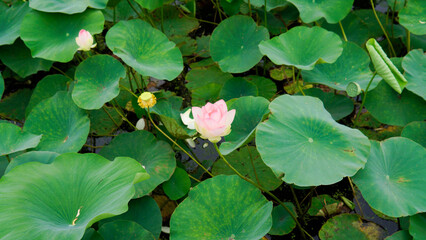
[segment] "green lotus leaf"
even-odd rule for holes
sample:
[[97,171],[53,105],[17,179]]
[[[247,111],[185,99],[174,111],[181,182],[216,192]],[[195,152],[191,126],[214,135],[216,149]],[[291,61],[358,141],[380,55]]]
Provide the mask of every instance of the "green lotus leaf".
[[[105,21],[107,21],[115,23],[122,20],[127,20],[131,18],[136,18],[138,17],[137,13],[133,10],[127,1],[122,1],[120,0],[117,5],[113,6],[109,6],[109,5],[103,10],[104,18],[105,16]],[[130,0],[133,6],[136,6],[137,4],[134,0]],[[112,2],[111,0],[108,2]]]
[[400,137],[394,137],[381,142],[371,141],[371,152],[364,169],[360,170],[353,178],[365,199],[371,207],[391,217],[398,217],[412,215],[417,213],[426,211],[426,192],[424,187],[426,183],[426,178],[424,174],[426,170],[426,163],[424,160],[426,157],[426,150],[420,145],[409,139]]
[[255,75],[251,75],[246,77],[245,78],[256,85],[258,90],[258,96],[261,96],[267,99],[272,99],[275,95],[277,91],[277,87],[275,83],[270,79],[263,77]]
[[182,54],[182,56],[192,56],[195,52],[197,49],[197,45],[196,40],[188,36],[174,36],[169,39],[172,41],[179,47],[180,51]]
[[393,10],[391,11],[398,12],[404,7],[404,2],[406,1],[400,0],[387,0],[388,6]]
[[114,159],[115,157],[124,156],[134,158],[145,167],[151,178],[145,181],[135,185],[136,191],[135,198],[144,196],[148,194],[160,184],[169,179],[172,175],[176,166],[175,154],[169,144],[163,141],[158,141],[151,132],[144,131],[136,131],[134,132],[121,134],[114,138],[110,144],[102,148],[99,154],[109,159]]
[[112,27],[108,32],[106,36],[106,42],[109,48],[127,64],[132,67],[142,75],[147,76],[151,76],[160,79],[172,80],[180,74],[183,68],[183,64],[182,55],[173,42],[169,41],[165,35],[160,31],[152,27],[147,23],[138,19],[127,21],[121,21]]
[[338,0],[320,1],[304,0],[287,0],[296,6],[300,13],[300,17],[304,23],[309,23],[318,20],[323,17],[325,18],[327,22],[332,23],[336,23],[343,19],[349,13],[352,8],[354,0],[346,0],[344,1]]
[[319,234],[320,239],[325,240],[334,240],[349,239],[360,240],[379,239],[383,239],[384,231],[381,227],[371,222],[363,223],[361,217],[355,214],[342,214],[334,217],[328,220],[320,229]]
[[[242,175],[246,176],[259,184],[268,190],[272,191],[279,187],[282,183],[281,179],[277,178],[270,168],[263,162],[256,148],[252,146],[249,146],[242,148],[238,151],[234,151],[225,157],[233,167],[239,171]],[[212,171],[214,175],[224,174],[225,175],[233,175],[236,173],[230,169],[222,160],[217,160],[213,166]]]
[[137,223],[132,221],[124,220],[117,220],[115,221],[106,223],[102,225],[98,231],[104,240],[132,240],[137,239],[150,240],[154,240],[156,239],[151,232],[147,230]]
[[171,178],[167,181],[162,184],[163,189],[166,195],[172,200],[177,200],[183,197],[189,192],[191,185],[191,181],[187,173],[184,169],[177,167]]
[[269,120],[260,124],[256,131],[256,139],[257,147],[265,163],[275,171],[285,173],[283,180],[288,183],[293,183],[298,186],[312,186],[332,184],[339,181],[344,177],[353,175],[364,166],[369,153],[370,144],[367,138],[358,130],[349,128],[334,121],[330,114],[325,110],[321,101],[316,98],[305,96],[296,96],[284,95],[275,99],[269,106],[271,113]]
[[375,39],[372,38],[367,41],[366,46],[378,75],[380,75],[396,92],[401,93],[407,83],[407,81],[401,73],[397,68],[387,56],[380,45],[379,45]]
[[136,2],[142,6],[142,7],[147,9],[151,11],[156,9],[157,8],[161,7],[163,4],[164,0],[135,0]]
[[82,13],[72,15],[57,13],[48,13],[33,11],[27,14],[23,20],[21,28],[21,37],[25,44],[31,51],[33,57],[41,58],[54,61],[65,62],[71,61],[78,48],[75,38],[78,37],[79,32],[82,28],[88,31],[93,35],[102,32],[104,25],[104,18],[102,12],[98,10],[90,10],[90,9]]
[[[123,119],[120,115],[114,108],[110,107],[106,107],[101,109],[96,110],[88,111],[88,115],[90,120],[91,125],[90,128],[90,132],[99,135],[108,135],[110,134],[120,126],[122,125]],[[111,119],[111,118],[115,120],[111,120]]]
[[129,210],[122,214],[111,218],[105,219],[101,221],[99,226],[107,222],[110,222],[118,220],[127,220],[136,222],[144,228],[148,230],[158,239],[160,235],[161,231],[162,222],[162,218],[160,209],[155,200],[148,196],[145,197],[134,199],[129,202]]
[[262,26],[257,26],[253,19],[250,17],[242,15],[235,15],[221,22],[214,30],[211,36],[210,43],[210,53],[214,61],[218,62],[219,66],[224,72],[239,73],[248,71],[260,61],[263,55],[259,50],[258,44],[263,40],[269,40],[269,35],[268,30]]
[[43,101],[33,108],[28,116],[23,129],[34,134],[44,134],[36,150],[43,151],[50,151],[59,153],[74,152],[79,151],[85,142],[86,142],[90,127],[90,123],[89,119],[84,111],[76,106],[67,92],[60,91],[54,95],[54,96]]
[[80,240],[104,240],[104,239],[97,231],[92,228],[90,228],[86,230],[84,235],[82,239]]
[[401,230],[396,232],[390,236],[386,237],[385,240],[410,240],[414,239],[412,237],[407,230]]
[[354,106],[352,100],[342,95],[336,95],[331,92],[324,92],[318,88],[311,88],[304,91],[307,96],[311,96],[316,97],[322,101],[326,110],[331,114],[332,118],[336,121],[341,119],[347,116],[353,112]]
[[89,7],[97,9],[102,9],[106,8],[108,0],[87,0],[83,1],[79,0],[30,0],[30,7],[33,9],[44,12],[51,12],[55,13],[56,12],[70,14],[80,13],[85,11]]
[[78,107],[89,110],[95,109],[99,109],[107,102],[115,98],[119,93],[119,82],[120,78],[124,78],[126,75],[125,67],[117,60],[111,56],[107,55],[97,55],[88,58],[78,65],[75,74],[75,78],[76,82],[72,92],[72,98]]
[[[199,23],[197,19],[190,18],[182,16],[181,12],[174,6],[169,5],[165,5],[162,9],[163,20],[159,19],[156,23],[157,29],[164,29],[164,33],[168,38],[172,38],[178,36],[187,36],[191,32],[195,30],[199,27]],[[154,13],[158,16],[161,16],[161,9]],[[161,21],[164,24],[161,27]],[[172,0],[165,0],[170,2]],[[137,0],[142,1],[144,0]]]
[[327,215],[331,215],[332,214],[328,212],[329,206],[330,206],[334,204],[338,205],[339,201],[334,199],[328,195],[327,194],[323,194],[312,198],[311,201],[311,205],[307,213],[311,216],[321,216],[325,217],[325,210],[323,210],[324,208],[327,209]]
[[426,17],[424,13],[425,13],[426,9],[426,2],[422,0],[409,0],[411,1],[407,1],[406,6],[400,11],[398,15],[400,24],[404,26],[406,28],[411,32],[417,35],[422,35],[426,34]]
[[54,74],[52,75],[48,75],[38,82],[31,96],[31,98],[26,108],[26,116],[28,116],[32,109],[38,104],[42,101],[49,98],[53,96],[59,91],[66,91],[67,89],[67,84],[70,79],[60,74]]
[[[271,228],[268,234],[273,235],[284,235],[289,233],[296,227],[296,223],[290,215],[284,208],[283,206],[279,205],[278,205],[273,208],[272,213],[272,217],[273,223]],[[295,216],[297,216],[296,210],[292,202],[284,202],[285,205],[292,211]]]
[[421,97],[426,100],[426,77],[424,73],[426,72],[426,64],[425,66],[426,58],[426,54],[420,49],[410,51],[403,59],[402,62],[402,67],[404,68],[406,75],[405,75],[408,82],[406,86],[407,89]]
[[268,232],[272,225],[272,219],[271,215],[272,207],[272,202],[267,201],[265,197],[261,194],[260,190],[235,175],[231,176],[220,175],[206,180],[200,183],[190,191],[188,196],[175,210],[171,218],[170,225],[170,240],[191,239],[202,239],[206,240],[229,239],[260,239]]
[[396,92],[387,84],[382,80],[373,91],[369,91],[368,96],[365,101],[365,106],[370,113],[379,121],[386,124],[400,126],[404,126],[413,121],[423,121],[426,117],[426,107],[425,100],[407,90],[404,90],[401,95]]
[[30,51],[20,39],[17,39],[13,45],[8,45],[0,47],[0,60],[8,67],[13,71],[23,78],[38,72],[39,71],[47,71],[52,67],[53,62],[46,60],[38,58],[33,58]]
[[225,142],[221,143],[220,150],[222,154],[226,155],[251,141],[255,130],[258,125],[262,120],[268,112],[268,107],[269,101],[262,97],[245,96],[237,99],[230,104],[228,101],[228,109],[236,109],[236,114],[233,122],[231,128],[231,133],[225,137]]
[[25,153],[21,154],[14,158],[12,160],[9,164],[5,170],[4,174],[6,174],[15,167],[29,162],[38,162],[46,164],[52,163],[53,161],[59,154],[54,152],[42,151],[32,151]]
[[0,71],[0,101],[2,97],[4,92],[5,87],[4,84],[4,80]]
[[199,57],[206,58],[210,57],[210,50],[209,46],[210,44],[210,40],[211,36],[210,35],[206,36],[204,35],[200,37],[196,37],[197,47],[196,53]]
[[96,154],[87,154],[67,153],[59,156],[50,164],[44,164],[36,162],[27,163],[16,167],[0,179],[0,222],[2,226],[0,233],[1,239],[32,239],[36,240],[49,239],[81,239],[86,229],[94,223],[102,219],[123,213],[127,210],[127,204],[134,194],[134,183],[139,181],[149,176],[138,162],[130,158],[118,158],[114,161],[110,161]]
[[[302,70],[302,74],[304,82],[323,84],[337,90],[345,91],[347,86],[351,82],[355,82],[359,84],[362,89],[366,89],[367,86],[373,75],[373,74],[369,68],[370,60],[367,53],[362,48],[351,42],[345,42],[343,45],[343,51],[341,55],[337,60],[337,61],[331,64],[317,64],[313,70]],[[376,86],[381,79],[381,78],[377,76],[370,85],[370,90]]]
[[414,240],[420,240],[426,238],[426,231],[424,226],[426,226],[426,213],[419,213],[415,215],[410,217],[410,221],[409,232],[413,237]]
[[36,135],[31,133],[27,131],[23,131],[20,127],[13,124],[12,123],[0,122],[0,156],[24,150],[30,148],[36,147],[39,143],[42,135]]
[[5,45],[12,44],[20,35],[20,29],[22,21],[26,14],[32,9],[28,7],[28,2],[17,1],[9,8],[4,2],[0,2],[0,45]]
[[228,16],[232,16],[239,13],[240,11],[240,7],[242,8],[246,5],[243,0],[234,0],[230,1],[226,0],[220,0],[220,6]]
[[25,110],[30,100],[32,92],[32,90],[27,88],[21,88],[15,92],[3,98],[0,103],[0,117],[4,117],[7,119],[14,119],[23,121],[25,117]]
[[233,77],[225,82],[219,94],[219,98],[224,100],[226,101],[230,100],[234,98],[237,98],[245,96],[256,96],[258,95],[258,91],[257,86],[253,83],[241,77]]
[[267,41],[263,41],[259,44],[259,48],[262,54],[266,55],[272,62],[278,65],[287,65],[296,67],[305,70],[312,70],[316,63],[332,63],[336,61],[343,51],[342,42],[339,37],[339,36],[332,32],[330,32],[319,27],[308,28],[303,26],[293,28],[287,32],[282,34]]
[[422,121],[415,121],[406,125],[403,130],[401,134],[401,137],[405,137],[410,139],[418,143],[424,147],[426,147],[426,137],[425,139],[426,133],[426,122]]

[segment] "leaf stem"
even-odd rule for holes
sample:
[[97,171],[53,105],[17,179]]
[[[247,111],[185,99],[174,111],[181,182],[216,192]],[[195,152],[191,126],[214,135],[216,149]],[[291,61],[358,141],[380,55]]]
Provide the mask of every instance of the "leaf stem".
[[380,20],[377,14],[375,9],[373,0],[370,0],[370,1],[374,15],[375,15],[376,19],[378,22],[387,40],[392,52],[395,57],[397,56],[392,44],[389,37]]
[[305,96],[306,96],[299,84],[299,81],[298,81],[300,74],[300,70],[298,73],[296,78],[295,75],[295,68],[296,67],[292,66],[293,80],[293,82],[295,82],[297,87],[304,97]]
[[300,215],[304,214],[303,213],[302,208],[301,210],[300,204],[298,200],[293,187],[291,187],[293,186],[289,184],[290,189],[293,196],[294,200],[296,204],[297,209]]
[[133,95],[134,97],[139,98],[135,93],[126,87],[120,84],[119,87],[127,91]]
[[5,156],[9,163],[11,162],[10,156],[7,154]]
[[52,68],[59,72],[69,79],[73,81],[75,80],[73,79],[60,69],[53,65],[52,64]]
[[342,32],[343,37],[346,42],[348,41],[343,27],[341,21],[338,22]]
[[368,90],[373,80],[377,73],[378,72],[374,72],[374,73],[367,86],[366,90],[364,91],[364,95],[362,99],[362,102],[355,119],[354,122],[357,123],[357,121],[361,113],[365,103],[365,98],[366,100]]
[[115,121],[106,108],[104,104],[102,107],[102,108],[104,111],[106,113],[116,126],[118,129],[120,127],[118,123]]
[[360,204],[356,196],[356,192],[354,186],[350,177],[347,177],[351,188],[353,193],[354,198],[358,206],[362,217],[364,217],[364,214]]
[[130,122],[124,115],[121,111],[119,111],[115,105],[114,103],[113,105],[111,101],[111,104],[115,110],[121,117],[124,121],[125,121],[132,127],[136,130],[138,130],[135,125]]
[[194,177],[188,173],[188,176],[192,179],[197,182],[202,182],[200,180]]

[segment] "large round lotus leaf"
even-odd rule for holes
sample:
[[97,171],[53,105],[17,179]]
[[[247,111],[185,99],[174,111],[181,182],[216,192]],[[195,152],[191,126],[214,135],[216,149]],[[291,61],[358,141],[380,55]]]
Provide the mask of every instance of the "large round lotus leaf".
[[38,162],[46,164],[52,163],[53,161],[59,154],[54,152],[42,151],[32,151],[25,153],[21,154],[14,158],[12,160],[5,170],[5,174],[6,174],[15,167],[29,162]]
[[401,95],[396,92],[385,82],[381,81],[376,88],[369,92],[365,102],[365,105],[369,112],[378,120],[383,123],[391,125],[404,126],[413,121],[423,121],[426,117],[426,103],[424,99],[414,94],[407,90],[404,90]]
[[219,94],[219,98],[224,100],[227,101],[235,98],[239,98],[245,96],[256,96],[258,95],[258,91],[257,86],[253,83],[241,77],[235,77],[226,81],[223,86]]
[[367,138],[358,130],[338,124],[324,108],[322,102],[318,99],[313,97],[284,95],[275,99],[269,106],[271,113],[269,120],[260,124],[256,132],[256,144],[264,162],[275,171],[285,173],[283,180],[288,183],[293,183],[299,186],[312,186],[332,184],[339,181],[344,177],[353,175],[364,166],[370,149],[370,144]]
[[365,224],[358,215],[354,214],[342,214],[334,217],[328,220],[321,228],[319,232],[319,236],[321,240],[340,240],[345,239],[360,240],[381,239],[383,238],[370,238],[378,230],[374,231],[374,229],[380,229],[380,227],[376,225],[373,225],[373,223]]
[[420,144],[424,147],[426,147],[426,137],[425,139],[426,133],[426,122],[422,121],[414,121],[405,126],[401,134],[402,137],[405,137],[410,139]]
[[425,230],[426,222],[426,213],[419,213],[415,215],[410,217],[410,220],[409,233],[413,236],[414,240],[421,240],[426,238],[426,228]]
[[177,200],[183,197],[187,194],[190,189],[191,185],[191,181],[187,173],[184,169],[177,167],[171,178],[167,181],[162,184],[163,189],[166,195],[172,200]]
[[27,118],[24,126],[24,130],[35,134],[43,134],[40,144],[37,146],[36,150],[43,151],[50,151],[60,153],[71,152],[75,152],[79,151],[85,142],[89,133],[90,125],[89,119],[84,111],[76,106],[67,92],[60,91],[52,97],[41,102],[35,107],[33,109]]
[[256,97],[248,96],[239,98],[233,102],[229,107],[229,109],[235,109],[236,111],[235,117],[233,122],[231,126],[231,133],[225,137],[225,142],[221,143],[220,150],[222,154],[226,155],[247,143],[252,139],[251,137],[259,123],[261,122],[264,117],[268,112],[269,101],[262,97]]
[[257,64],[261,59],[263,55],[259,50],[258,44],[263,40],[269,40],[269,35],[268,30],[262,26],[257,26],[253,19],[250,17],[242,15],[235,15],[223,21],[216,27],[211,36],[210,43],[210,53],[214,61],[218,62],[219,66],[224,72],[239,73],[247,71]]
[[127,210],[127,204],[134,194],[134,183],[149,177],[138,162],[129,158],[118,158],[114,161],[110,161],[96,154],[87,154],[67,153],[59,156],[50,164],[44,164],[36,162],[28,163],[18,166],[0,179],[0,223],[2,227],[0,231],[0,239],[32,239],[36,240],[51,239],[81,239],[87,227],[102,219],[123,213]]
[[36,147],[39,143],[42,136],[33,134],[27,131],[22,131],[20,127],[11,123],[3,122],[0,125],[0,156],[24,150],[30,148]]
[[148,194],[160,184],[169,179],[172,175],[176,166],[176,162],[173,150],[172,149],[169,144],[163,141],[158,141],[151,132],[143,131],[136,131],[134,132],[121,134],[114,138],[112,142],[107,146],[103,147],[99,154],[109,159],[114,159],[115,157],[122,156],[130,157],[135,159],[142,164],[150,175],[150,179],[135,185],[136,189],[135,198],[144,196]]
[[137,223],[132,221],[124,220],[116,220],[118,221],[109,222],[102,225],[98,231],[104,240],[133,240],[137,239],[144,240],[154,240],[156,239],[151,232],[147,230]]
[[411,240],[413,239],[411,235],[409,234],[408,230],[401,230],[397,232],[396,232],[390,236],[386,237],[385,240]]
[[75,73],[75,78],[76,82],[72,92],[72,98],[78,107],[89,110],[95,109],[99,109],[107,102],[115,98],[119,93],[119,82],[120,78],[124,78],[126,75],[125,67],[117,60],[111,56],[107,55],[96,55],[85,60],[81,63],[78,66]]
[[7,119],[15,119],[19,120],[24,121],[25,115],[25,111],[26,107],[30,100],[32,92],[32,89],[25,88],[21,88],[15,92],[8,95],[3,98],[0,103],[0,117],[4,117]]
[[22,22],[21,31],[21,37],[24,42],[30,49],[33,57],[41,58],[54,61],[65,62],[71,61],[78,48],[75,38],[78,36],[80,30],[84,29],[88,31],[93,35],[102,32],[104,25],[104,18],[102,12],[98,10],[88,10],[82,13],[70,15],[57,13],[48,13],[33,11],[27,14]]
[[422,35],[426,34],[426,17],[424,13],[425,13],[426,9],[426,2],[423,0],[409,0],[411,1],[407,1],[407,5],[400,11],[398,15],[399,19],[399,23],[406,28],[411,32],[417,35]]
[[307,70],[312,70],[316,63],[332,63],[336,61],[343,51],[342,42],[337,34],[330,32],[319,27],[308,28],[303,26],[293,28],[289,31],[271,39],[266,41],[262,41],[259,45],[260,51],[270,59],[274,63],[278,65],[287,65],[294,66],[300,69]]
[[220,175],[206,180],[199,184],[190,191],[188,196],[176,209],[171,218],[170,225],[170,240],[202,239],[206,240],[229,239],[239,240],[256,239],[260,239],[268,232],[272,225],[272,219],[271,215],[272,207],[272,202],[267,201],[265,197],[261,194],[260,190],[235,175],[231,176]]
[[[96,110],[88,111],[88,115],[90,120],[91,125],[90,128],[90,133],[93,133],[97,135],[108,135],[118,128],[116,125],[121,126],[123,119],[117,111],[112,107],[107,107]],[[111,118],[115,120],[111,120],[111,119]]]
[[30,0],[30,7],[36,10],[44,12],[57,12],[69,14],[80,13],[85,11],[89,7],[97,9],[102,9],[106,8],[108,0],[83,0],[85,1],[79,0]]
[[121,21],[112,27],[108,32],[106,36],[106,42],[109,48],[127,64],[132,67],[141,74],[145,76],[151,76],[158,79],[172,80],[180,74],[183,68],[183,62],[181,53],[174,43],[168,40],[166,36],[160,31],[154,28],[147,23],[138,19],[127,21]]
[[[370,60],[368,55],[362,48],[351,42],[345,42],[343,45],[343,51],[340,57],[333,64],[319,64],[315,66],[315,68],[309,71],[303,69],[302,72],[303,80],[306,82],[323,84],[337,90],[345,91],[347,86],[351,82],[355,82],[359,84],[363,90],[366,88],[373,75],[373,74],[369,68]],[[381,78],[376,76],[369,89],[373,89],[378,83]]]
[[420,145],[409,139],[400,137],[394,137],[381,142],[371,141],[371,152],[364,169],[360,170],[353,178],[365,199],[371,207],[391,217],[398,217],[412,215],[417,213],[426,211],[426,190],[424,187],[426,184],[426,178],[425,174],[426,168],[426,150]]
[[336,95],[331,92],[324,92],[318,88],[311,88],[304,91],[307,96],[311,96],[316,97],[322,101],[326,110],[330,113],[333,119],[337,121],[351,114],[354,108],[354,105],[352,100],[342,95]]
[[426,100],[426,73],[425,75],[426,69],[426,54],[420,49],[410,51],[403,59],[402,64],[406,74],[406,78],[408,82],[406,88],[412,92],[420,96]]
[[[251,179],[270,191],[274,190],[280,186],[282,182],[281,179],[277,178],[270,168],[263,162],[256,148],[252,146],[242,147],[239,151],[234,151],[225,157],[232,166],[236,169],[243,175]],[[212,171],[214,175],[224,174],[225,175],[233,175],[236,173],[228,167],[222,160],[217,160],[213,166]]]
[[22,21],[25,15],[31,10],[28,6],[28,3],[20,1],[16,1],[10,8],[4,2],[0,2],[0,45],[11,44],[20,36],[20,29]]
[[161,233],[162,219],[160,209],[155,200],[148,196],[140,198],[131,200],[129,203],[129,209],[127,212],[117,216],[100,221],[100,226],[105,223],[114,221],[119,220],[127,220],[136,222],[144,228],[148,230],[158,239]]
[[5,87],[4,84],[4,80],[0,71],[0,101],[1,99],[2,98]]
[[287,0],[296,6],[300,13],[300,17],[304,23],[309,23],[318,20],[323,17],[325,18],[327,22],[332,23],[336,23],[343,19],[349,13],[352,8],[354,0],[344,0],[346,1],[338,0],[319,1],[305,0]]
[[250,81],[256,85],[258,90],[258,96],[261,96],[267,99],[269,99],[273,98],[277,91],[277,87],[275,83],[270,79],[264,77],[253,75],[245,77],[244,78]]
[[13,45],[0,46],[0,60],[8,67],[13,71],[23,78],[38,72],[39,71],[45,71],[49,70],[53,63],[53,62],[46,60],[38,58],[33,58],[29,49],[24,44],[21,39],[17,39]]
[[67,89],[67,83],[70,79],[60,74],[54,74],[52,75],[48,75],[38,82],[31,96],[31,98],[26,108],[26,116],[28,116],[32,109],[40,102],[53,96],[59,91],[66,91]]
[[[284,208],[283,206],[279,205],[278,205],[274,207],[272,212],[273,224],[268,234],[273,235],[284,235],[289,233],[296,227],[296,223],[291,216]],[[285,206],[291,210],[296,217],[297,215],[296,210],[292,202],[284,202]]]

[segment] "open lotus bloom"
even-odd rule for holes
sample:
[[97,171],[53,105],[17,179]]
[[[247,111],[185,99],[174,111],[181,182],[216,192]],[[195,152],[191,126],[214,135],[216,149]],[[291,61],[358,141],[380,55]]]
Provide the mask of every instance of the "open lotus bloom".
[[90,51],[90,49],[95,47],[97,43],[93,44],[93,38],[91,34],[87,31],[83,29],[81,29],[79,33],[79,36],[75,39],[78,46],[79,46],[78,50],[86,51]]
[[200,108],[198,107],[192,107],[192,109],[194,120],[189,117],[191,110],[186,111],[184,114],[181,114],[182,122],[186,125],[191,129],[195,128],[197,132],[201,134],[201,138],[207,139],[213,143],[216,143],[220,141],[222,137],[228,135],[231,131],[231,124],[234,119],[236,111],[235,109],[228,111],[227,106],[224,100],[220,100],[213,104],[208,103],[204,106]]

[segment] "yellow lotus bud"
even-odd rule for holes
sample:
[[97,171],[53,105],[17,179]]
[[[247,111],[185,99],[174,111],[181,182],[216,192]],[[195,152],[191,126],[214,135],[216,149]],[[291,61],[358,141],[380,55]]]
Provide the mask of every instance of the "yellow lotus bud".
[[141,94],[138,99],[138,103],[141,108],[145,108],[152,107],[156,104],[156,99],[155,95],[150,92],[145,92]]

